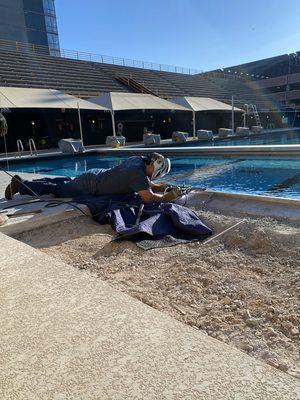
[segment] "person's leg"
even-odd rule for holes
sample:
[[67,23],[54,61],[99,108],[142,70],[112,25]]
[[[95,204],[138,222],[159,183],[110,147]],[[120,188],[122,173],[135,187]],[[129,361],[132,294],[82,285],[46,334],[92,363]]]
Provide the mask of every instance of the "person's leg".
[[81,179],[79,177],[68,181],[66,181],[57,183],[56,188],[56,195],[57,197],[72,198],[77,196],[84,195],[88,194],[88,191],[86,187],[83,183]]
[[81,195],[91,194],[92,192],[90,187],[93,180],[94,174],[89,173],[85,173],[73,179],[67,177],[49,178],[44,178],[31,181],[21,181],[24,183],[19,185],[18,190],[14,192],[14,194],[18,192],[22,195],[33,195],[35,194],[39,196],[52,194],[56,197],[73,197]]
[[62,186],[70,182],[71,178],[43,178],[41,179],[37,179],[32,181],[24,180],[22,182],[19,186],[19,193],[22,195],[35,195],[35,194],[39,196],[52,194],[57,197],[61,197],[58,190],[58,185]]

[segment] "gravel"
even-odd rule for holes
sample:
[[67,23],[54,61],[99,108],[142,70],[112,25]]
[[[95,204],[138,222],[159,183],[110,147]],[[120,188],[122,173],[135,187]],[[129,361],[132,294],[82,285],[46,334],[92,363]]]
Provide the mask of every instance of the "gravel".
[[[248,219],[236,229],[206,245],[202,243],[193,243],[145,252],[129,242],[112,242],[113,233],[109,226],[101,226],[84,217],[79,217],[67,222],[59,223],[15,237],[29,244],[80,269],[87,270],[105,280],[111,285],[150,306],[162,311],[195,328],[217,339],[227,343],[279,369],[296,377],[300,378],[300,360],[299,356],[300,326],[300,232],[297,227],[267,219]],[[219,232],[238,222],[239,218],[207,212],[200,212],[203,220]]]

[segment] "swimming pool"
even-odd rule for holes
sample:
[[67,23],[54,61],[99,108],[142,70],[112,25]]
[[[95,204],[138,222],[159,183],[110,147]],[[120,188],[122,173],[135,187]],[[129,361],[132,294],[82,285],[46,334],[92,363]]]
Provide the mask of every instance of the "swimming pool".
[[[173,184],[182,184],[191,185],[197,188],[206,188],[219,191],[235,193],[264,195],[300,199],[300,159],[274,159],[213,158],[180,156],[171,158],[172,166],[170,174],[163,179]],[[91,154],[74,157],[62,157],[50,159],[39,159],[27,161],[18,161],[10,164],[10,171],[14,171],[50,175],[60,175],[74,177],[92,168],[110,168],[121,162],[125,157],[113,156],[107,156],[100,154]]]

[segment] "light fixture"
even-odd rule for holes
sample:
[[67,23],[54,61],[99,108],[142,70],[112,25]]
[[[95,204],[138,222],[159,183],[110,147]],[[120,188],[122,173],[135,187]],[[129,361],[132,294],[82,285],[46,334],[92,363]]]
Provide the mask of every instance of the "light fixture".
[[92,124],[95,124],[95,120],[92,120]]
[[33,121],[31,121],[31,125],[34,126],[35,124],[35,122]]

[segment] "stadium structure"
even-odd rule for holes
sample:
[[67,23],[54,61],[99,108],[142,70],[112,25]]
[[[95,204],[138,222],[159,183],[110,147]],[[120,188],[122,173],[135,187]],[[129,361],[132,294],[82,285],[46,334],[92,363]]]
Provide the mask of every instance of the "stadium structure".
[[[0,87],[54,89],[83,99],[87,99],[109,92],[134,93],[146,93],[169,100],[181,96],[190,96],[211,98],[230,104],[233,97],[235,106],[245,110],[251,104],[247,125],[255,125],[258,119],[260,124],[267,128],[276,128],[300,125],[300,67],[298,62],[299,54],[285,55],[250,63],[203,73],[182,68],[74,51],[69,51],[59,48],[54,0],[17,0],[13,9],[9,0],[0,0],[0,26],[4,26],[11,19],[11,29],[0,29]],[[24,138],[34,137],[40,145],[49,145],[60,138],[72,135],[78,130],[76,111],[68,112],[64,109],[54,110],[19,108],[5,110],[13,132],[10,138],[9,148],[13,149],[21,129]],[[164,137],[169,137],[172,130],[178,128],[178,120],[170,113],[153,112],[122,113],[122,120],[117,121],[129,126],[132,131],[131,140],[140,140],[144,127],[154,129]],[[82,112],[84,130],[89,132],[88,144],[99,144],[104,142],[111,129],[108,115],[94,110]],[[207,112],[201,112],[201,128],[214,130],[229,125],[230,119],[226,113],[213,114],[214,118]],[[241,125],[243,117],[240,113],[240,120],[236,120],[236,125]],[[185,130],[191,130],[190,119]],[[53,136],[48,144],[45,138]],[[179,125],[184,127],[184,118]]]

